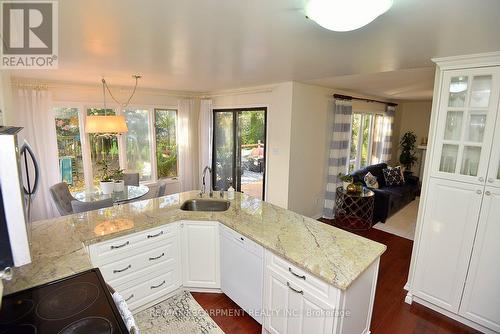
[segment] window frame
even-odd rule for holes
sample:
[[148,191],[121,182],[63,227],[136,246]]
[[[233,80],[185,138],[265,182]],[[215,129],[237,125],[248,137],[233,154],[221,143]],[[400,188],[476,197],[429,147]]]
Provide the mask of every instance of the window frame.
[[[384,117],[384,114],[382,112],[363,110],[353,110],[351,117],[349,137],[349,146],[348,148],[349,156],[347,160],[347,167],[348,173],[358,170],[367,166],[371,165],[372,161],[373,153],[374,133],[375,121],[376,116],[380,116]],[[352,143],[353,125],[354,114],[361,115],[361,119],[359,125],[358,132],[358,136],[356,157],[354,160],[354,166],[352,170],[350,170],[350,166],[353,160],[350,159],[350,155]],[[368,139],[367,156],[366,166],[361,166],[361,162],[363,139],[362,131],[364,122],[366,117],[369,117]]]
[[[161,180],[170,183],[178,182],[180,177],[179,166],[179,159],[177,159],[177,176],[169,178],[158,178],[156,155],[156,138],[155,115],[155,110],[172,110],[176,112],[176,142],[178,139],[178,106],[164,105],[131,104],[125,108],[114,103],[105,106],[108,109],[113,109],[116,115],[124,115],[123,110],[148,110],[148,126],[150,139],[151,161],[151,180],[147,181],[141,181],[140,184],[149,185],[156,183]],[[74,108],[78,110],[80,137],[82,148],[83,171],[85,182],[85,187],[90,190],[93,186],[93,176],[90,146],[90,141],[85,126],[85,119],[88,108],[104,108],[104,103],[78,102],[74,102],[54,101],[51,106],[52,114],[51,118],[56,119],[53,113],[55,108]],[[126,146],[124,135],[117,135],[119,158],[119,164],[121,169],[127,169]],[[177,150],[177,158],[179,156]]]

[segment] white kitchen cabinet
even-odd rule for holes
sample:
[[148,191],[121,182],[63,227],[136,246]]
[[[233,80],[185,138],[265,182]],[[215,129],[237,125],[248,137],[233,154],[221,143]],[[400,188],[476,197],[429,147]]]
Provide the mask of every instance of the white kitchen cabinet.
[[484,184],[486,179],[492,139],[494,133],[498,102],[498,93],[500,85],[500,69],[493,67],[453,70],[446,71],[443,75],[438,118],[437,123],[434,155],[432,161],[432,175],[446,179],[480,184]]
[[265,309],[270,311],[270,316],[266,318],[265,327],[270,333],[275,334],[314,333],[321,334],[332,333],[335,319],[333,316],[328,316],[328,312],[332,312],[333,306],[314,295],[311,291],[302,286],[291,283],[286,277],[271,269],[269,269],[266,276],[268,291],[268,297]]
[[421,202],[418,217],[408,284],[409,291],[405,300],[409,303],[415,301],[455,319],[484,333],[498,333],[500,328],[500,274],[498,258],[500,251],[498,243],[500,204],[500,120],[499,109],[500,87],[500,51],[486,54],[435,59],[437,66],[428,146],[430,161],[424,172]]
[[497,116],[497,120],[495,130],[494,138],[492,146],[487,178],[487,186],[492,186],[500,188],[500,100],[497,109],[499,111]]
[[481,324],[494,330],[500,333],[500,289],[497,288],[500,281],[500,262],[498,257],[500,256],[500,189],[491,187],[487,187],[485,191],[485,195],[483,200],[481,214],[477,231],[475,244],[471,260],[463,297],[460,309],[460,314],[466,318]]
[[[318,279],[271,252],[266,250],[265,256],[264,291],[264,333],[281,334],[309,333],[348,334],[362,334],[369,333],[378,269],[379,259],[374,263],[352,284],[344,292]],[[347,309],[349,314],[344,313]]]
[[186,287],[212,289],[220,289],[220,255],[219,232],[219,223],[211,221],[182,221],[180,224],[181,228],[182,242],[182,269],[183,285]]
[[474,240],[474,236],[481,207],[482,193],[482,187],[477,185],[434,178],[429,181],[427,204],[423,220],[427,223],[423,226],[420,242],[421,251],[418,258],[417,271],[414,282],[415,295],[423,298],[451,312],[457,312],[460,302]]

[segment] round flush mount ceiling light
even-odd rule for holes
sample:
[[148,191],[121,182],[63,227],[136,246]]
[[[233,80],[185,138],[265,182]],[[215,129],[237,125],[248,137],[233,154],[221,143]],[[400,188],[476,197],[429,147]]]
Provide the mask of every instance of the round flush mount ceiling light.
[[368,24],[391,8],[394,0],[309,0],[306,6],[306,16],[311,19],[324,28],[329,30],[342,32],[354,30],[362,27]]

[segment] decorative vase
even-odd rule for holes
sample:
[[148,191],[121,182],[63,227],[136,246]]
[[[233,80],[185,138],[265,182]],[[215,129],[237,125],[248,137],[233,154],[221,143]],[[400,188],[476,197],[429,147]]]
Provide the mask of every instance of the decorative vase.
[[347,191],[349,193],[356,193],[357,191],[357,186],[355,184],[351,183],[347,186],[346,192]]
[[120,181],[115,181],[114,184],[114,192],[123,192],[124,190],[124,181],[122,180],[118,180]]
[[100,181],[100,185],[102,193],[106,195],[112,194],[114,190],[114,182],[112,181]]

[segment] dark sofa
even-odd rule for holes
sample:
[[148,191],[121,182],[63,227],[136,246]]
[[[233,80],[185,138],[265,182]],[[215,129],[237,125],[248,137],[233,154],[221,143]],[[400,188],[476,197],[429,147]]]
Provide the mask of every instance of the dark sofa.
[[401,186],[386,186],[385,180],[383,174],[383,169],[387,168],[387,164],[383,163],[379,164],[373,165],[358,170],[351,173],[354,182],[361,182],[365,187],[364,176],[369,172],[376,177],[379,185],[379,189],[371,189],[375,192],[374,215],[374,223],[380,222],[385,223],[386,219],[391,216],[409,203],[414,200],[419,190],[419,178],[414,176],[405,176],[405,184]]

